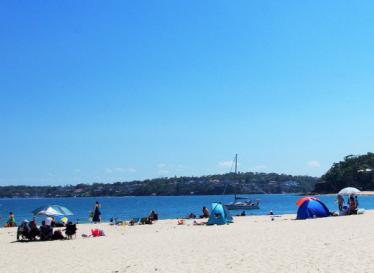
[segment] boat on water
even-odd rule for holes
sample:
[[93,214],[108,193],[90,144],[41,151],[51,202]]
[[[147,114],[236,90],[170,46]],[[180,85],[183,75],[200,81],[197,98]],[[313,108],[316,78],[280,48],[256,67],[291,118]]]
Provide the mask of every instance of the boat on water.
[[[259,209],[260,207],[260,200],[258,199],[254,200],[247,197],[245,197],[237,196],[235,193],[234,200],[235,201],[225,204],[225,205],[228,210],[246,210]],[[234,159],[235,165],[235,173],[237,176],[238,155],[236,154]]]
[[239,197],[235,196],[235,198],[233,202],[225,204],[225,205],[228,210],[246,210],[259,209],[260,207],[260,201],[259,199],[253,200],[249,198],[245,197]]

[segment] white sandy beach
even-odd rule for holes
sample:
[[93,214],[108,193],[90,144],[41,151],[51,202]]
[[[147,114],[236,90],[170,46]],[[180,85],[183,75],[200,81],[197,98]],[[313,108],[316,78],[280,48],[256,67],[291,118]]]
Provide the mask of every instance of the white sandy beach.
[[[220,272],[374,272],[374,211],[367,211],[364,215],[326,218],[296,221],[294,215],[277,217],[272,222],[269,216],[257,216],[237,217],[234,224],[222,226],[193,226],[191,221],[187,221],[186,225],[178,226],[176,220],[167,220],[159,221],[153,225],[133,226],[111,226],[107,224],[93,225],[84,224],[79,226],[78,236],[75,240],[24,243],[15,241],[16,228],[0,228],[0,264],[1,272],[14,273],[49,273],[82,272],[98,273],[127,272],[131,273],[150,272],[178,273],[191,272],[215,273]],[[81,233],[88,233],[92,227],[99,227],[105,230],[107,236],[96,238],[82,238]]]

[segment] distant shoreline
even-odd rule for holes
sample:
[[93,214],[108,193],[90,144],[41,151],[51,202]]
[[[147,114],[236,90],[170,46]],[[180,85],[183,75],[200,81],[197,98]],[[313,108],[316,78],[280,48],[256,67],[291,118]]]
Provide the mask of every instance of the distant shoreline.
[[[0,200],[14,200],[19,199],[23,200],[28,199],[56,199],[73,198],[71,199],[78,198],[93,198],[91,199],[100,198],[125,198],[148,197],[146,198],[153,197],[155,198],[160,197],[175,197],[208,196],[234,196],[234,194],[209,194],[199,195],[194,195],[140,195],[118,196],[78,196],[74,197],[70,196],[43,197],[0,197]],[[239,194],[245,196],[251,195],[249,196],[264,195],[284,195],[307,196],[330,196],[337,195],[337,193],[250,193],[246,194]],[[374,191],[362,191],[356,195],[362,196],[374,196]]]
[[[177,197],[208,196],[234,196],[234,194],[229,193],[231,194],[204,194],[198,195],[200,194],[188,195],[135,195],[117,196],[113,195],[113,196],[72,196],[40,197],[0,197],[0,200],[7,200],[12,199],[10,200],[19,199],[50,199],[71,198],[125,198],[146,197]],[[257,195],[290,195],[301,196],[306,195],[308,194],[300,193],[243,193],[238,195],[245,196],[252,195],[250,196]],[[374,196],[374,191],[373,194]]]

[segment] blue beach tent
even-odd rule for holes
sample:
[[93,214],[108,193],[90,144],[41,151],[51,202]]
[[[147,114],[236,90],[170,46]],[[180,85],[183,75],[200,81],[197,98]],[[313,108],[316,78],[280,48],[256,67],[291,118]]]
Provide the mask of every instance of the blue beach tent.
[[212,203],[212,210],[210,216],[208,220],[207,225],[215,225],[213,224],[219,225],[228,224],[233,222],[233,219],[226,207],[221,203]]
[[304,219],[313,218],[326,217],[330,216],[330,214],[329,210],[323,202],[316,198],[310,197],[306,197],[301,199],[296,203],[300,206],[299,207],[297,213],[297,219]]

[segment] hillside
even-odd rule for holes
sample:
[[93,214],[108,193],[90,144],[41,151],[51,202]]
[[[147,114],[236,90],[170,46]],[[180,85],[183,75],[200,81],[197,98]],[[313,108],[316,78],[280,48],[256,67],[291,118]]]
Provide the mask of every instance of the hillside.
[[159,178],[150,180],[126,182],[84,184],[60,186],[6,186],[0,187],[0,197],[71,197],[75,196],[79,197],[100,196],[134,196],[157,195],[205,195],[222,194],[225,190],[225,194],[240,193],[291,193],[310,192],[313,188],[318,179],[313,177],[305,176],[294,176],[282,174],[268,173],[256,173],[248,172],[236,174],[231,173],[219,175],[213,175],[197,177],[183,177]]
[[374,153],[368,153],[365,155],[356,156],[350,155],[345,157],[344,160],[338,163],[334,163],[332,167],[321,177],[321,181],[316,184],[314,192],[318,193],[336,193],[341,189],[348,186],[352,186],[357,188],[361,190],[365,190],[370,191],[374,190]]

